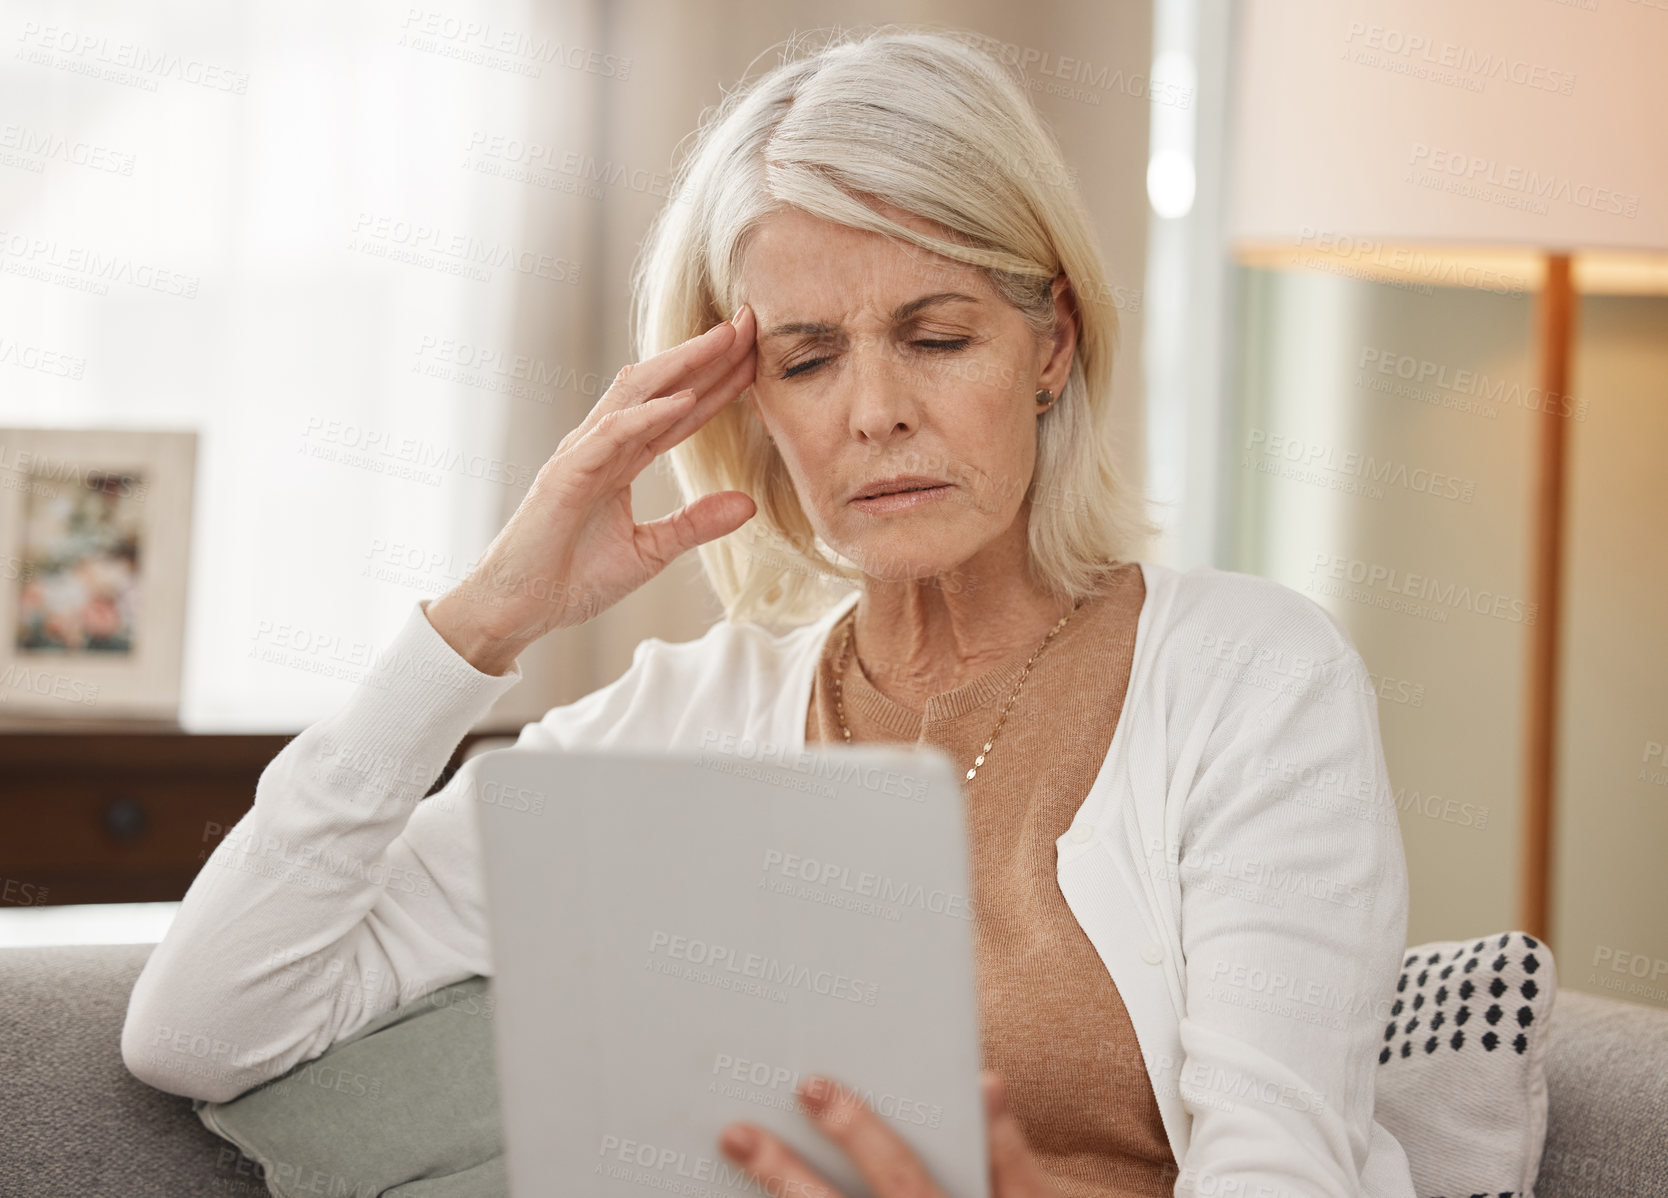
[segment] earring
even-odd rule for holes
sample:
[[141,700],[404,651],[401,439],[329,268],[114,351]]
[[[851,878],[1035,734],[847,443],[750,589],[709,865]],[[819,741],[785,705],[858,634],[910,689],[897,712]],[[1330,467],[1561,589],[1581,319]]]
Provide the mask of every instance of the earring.
[[1056,398],[1052,392],[1045,388],[1037,391],[1034,397],[1039,407],[1045,410],[1054,403]]

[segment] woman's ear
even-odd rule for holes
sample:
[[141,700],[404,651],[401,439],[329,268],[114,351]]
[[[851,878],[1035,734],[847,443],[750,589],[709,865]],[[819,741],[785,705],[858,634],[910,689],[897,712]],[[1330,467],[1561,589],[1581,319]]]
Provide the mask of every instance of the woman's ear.
[[1038,382],[1039,388],[1045,388],[1057,396],[1061,394],[1069,377],[1074,358],[1078,326],[1077,304],[1075,294],[1064,272],[1057,274],[1052,283],[1052,293],[1055,312],[1055,331]]
[[771,434],[759,411],[755,393],[750,385],[744,393],[744,401],[751,420],[768,441],[774,444],[774,438]]

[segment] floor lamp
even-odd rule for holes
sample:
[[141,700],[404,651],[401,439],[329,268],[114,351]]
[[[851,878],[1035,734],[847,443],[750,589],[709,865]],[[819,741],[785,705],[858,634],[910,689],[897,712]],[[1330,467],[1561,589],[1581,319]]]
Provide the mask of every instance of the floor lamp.
[[1530,467],[1530,569],[1525,588],[1538,610],[1528,637],[1523,726],[1523,824],[1518,924],[1546,939],[1551,930],[1562,574],[1570,416],[1559,401],[1570,392],[1577,310],[1581,294],[1668,294],[1668,163],[1654,119],[1668,104],[1668,83],[1652,64],[1668,53],[1668,23],[1631,5],[1596,14],[1547,6],[1529,19],[1499,0],[1463,5],[1427,0],[1247,0],[1235,32],[1235,118],[1227,238],[1239,262],[1283,269],[1338,269],[1366,278],[1452,286],[1487,285],[1514,279],[1535,296],[1535,353],[1543,406],[1534,416],[1534,452]]

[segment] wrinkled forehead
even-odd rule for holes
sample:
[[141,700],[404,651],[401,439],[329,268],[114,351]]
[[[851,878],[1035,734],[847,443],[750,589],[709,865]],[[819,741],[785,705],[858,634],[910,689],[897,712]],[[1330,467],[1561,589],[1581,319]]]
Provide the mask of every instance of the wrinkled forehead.
[[[735,304],[750,303],[758,317],[761,341],[771,334],[775,323],[786,320],[837,322],[864,313],[905,317],[951,302],[944,300],[909,311],[907,306],[928,297],[962,297],[962,303],[983,304],[999,299],[984,271],[899,238],[822,220],[797,209],[786,209],[762,219],[746,239],[739,260]],[[943,232],[912,216],[911,225],[939,236]]]

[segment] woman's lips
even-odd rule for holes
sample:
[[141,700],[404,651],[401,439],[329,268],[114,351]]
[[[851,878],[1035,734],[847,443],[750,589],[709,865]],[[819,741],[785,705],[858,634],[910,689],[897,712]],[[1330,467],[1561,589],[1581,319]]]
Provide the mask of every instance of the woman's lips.
[[851,500],[851,505],[863,511],[878,514],[884,514],[908,509],[939,501],[952,489],[948,484],[934,486],[871,497]]

